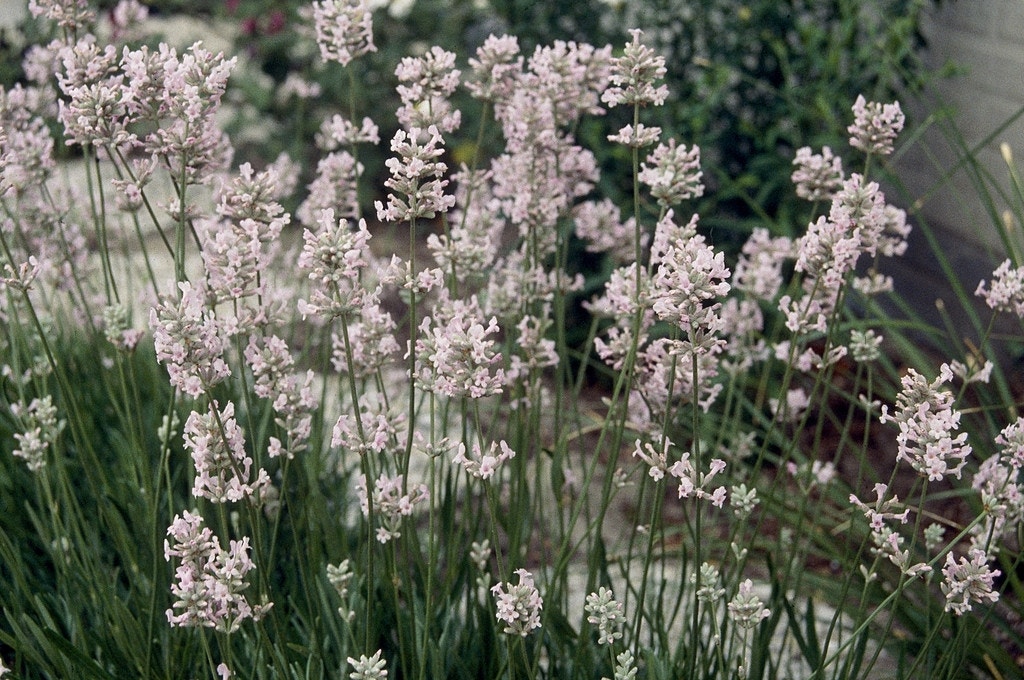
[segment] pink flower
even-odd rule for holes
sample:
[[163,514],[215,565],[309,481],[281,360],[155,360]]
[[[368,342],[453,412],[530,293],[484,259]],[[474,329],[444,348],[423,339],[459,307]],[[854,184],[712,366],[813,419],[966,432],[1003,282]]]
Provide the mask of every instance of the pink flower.
[[299,310],[303,317],[314,314],[325,318],[350,317],[358,312],[367,300],[368,293],[362,281],[362,274],[372,260],[368,244],[371,237],[364,220],[360,220],[355,229],[346,219],[335,220],[333,209],[324,209],[319,212],[318,219],[319,229],[316,233],[306,228],[303,233],[304,245],[297,264],[300,268],[309,271],[308,277],[312,283],[309,301],[299,300]]
[[225,168],[230,160],[231,148],[225,133],[220,129],[216,119],[229,76],[237,62],[237,57],[226,61],[222,53],[215,55],[197,42],[179,57],[174,49],[162,44],[157,55],[152,55],[145,49],[135,52],[125,51],[122,61],[126,85],[134,91],[133,101],[139,102],[138,116],[152,119],[160,125],[143,140],[143,147],[148,154],[162,156],[168,171],[180,185],[207,183],[213,174]]
[[45,457],[50,445],[55,444],[65,425],[65,421],[57,419],[57,410],[49,394],[39,398],[33,398],[27,407],[22,404],[11,404],[11,414],[20,421],[20,432],[15,432],[14,437],[18,445],[12,452],[15,457],[22,458],[30,471],[37,472],[46,465]]
[[666,207],[677,204],[685,200],[702,196],[704,191],[700,166],[700,149],[696,145],[689,149],[684,145],[677,146],[674,139],[670,139],[667,145],[660,143],[641,165],[641,170],[638,176],[639,181],[650,188],[651,195],[658,200],[659,205]]
[[443,133],[452,132],[460,126],[461,118],[459,111],[453,109],[449,99],[459,83],[460,71],[454,68],[455,54],[434,46],[421,57],[403,57],[395,72],[400,84],[396,88],[403,104],[396,113],[399,122],[408,130],[427,130],[433,126]]
[[169,625],[183,627],[210,627],[222,632],[231,633],[237,630],[245,619],[259,620],[272,608],[270,603],[252,606],[243,593],[248,587],[247,574],[256,567],[249,556],[249,538],[230,541],[228,550],[224,550],[210,529],[203,526],[202,517],[185,511],[181,516],[176,516],[166,532],[173,542],[165,540],[165,559],[170,561],[173,556],[180,559],[170,591],[176,600],[166,614]]
[[420,325],[416,348],[418,362],[415,379],[424,389],[452,397],[467,396],[474,399],[500,393],[505,379],[502,368],[491,369],[502,357],[495,349],[495,340],[491,337],[498,332],[497,320],[493,317],[485,323],[475,295],[468,300],[450,300],[445,292],[434,308],[432,316],[424,318]]
[[814,154],[810,147],[801,147],[796,153],[793,163],[796,167],[791,176],[791,180],[796,186],[796,193],[798,197],[811,201],[830,200],[841,186],[844,176],[841,157],[834,155],[829,147],[825,146],[820,154]]
[[628,124],[621,128],[618,133],[608,136],[608,140],[625,146],[639,148],[652,145],[657,141],[661,134],[661,127],[649,127],[639,122],[635,127]]
[[313,15],[317,40],[321,57],[325,62],[336,61],[346,67],[352,60],[370,52],[376,51],[372,34],[372,13],[364,0],[323,0],[313,3]]
[[632,41],[626,45],[622,56],[612,60],[611,77],[612,85],[602,95],[602,100],[610,106],[623,105],[640,106],[650,104],[658,106],[663,104],[668,94],[668,88],[664,85],[655,85],[666,73],[664,57],[656,56],[652,50],[641,43],[640,38],[644,33],[638,29],[631,29]]
[[135,135],[128,132],[128,125],[133,122],[129,113],[134,109],[131,89],[124,87],[124,75],[117,72],[117,56],[113,46],[108,44],[102,52],[92,40],[83,40],[63,51],[63,71],[58,73],[58,82],[67,99],[59,101],[59,118],[63,124],[69,141],[74,144],[91,145],[102,148],[106,146],[133,146],[136,141]]
[[998,570],[994,570],[989,567],[989,558],[981,549],[972,549],[968,558],[960,557],[959,564],[950,552],[946,556],[946,561],[942,571],[945,580],[939,585],[946,598],[945,611],[953,611],[955,615],[960,616],[971,610],[973,603],[996,602],[999,598],[999,593],[993,590],[994,579],[1002,573]]
[[348,322],[349,351],[353,365],[349,367],[343,335],[336,333],[332,334],[332,367],[340,373],[347,374],[350,370],[360,379],[371,377],[376,371],[387,363],[390,358],[399,352],[400,348],[395,336],[397,325],[390,313],[383,309],[377,299],[376,291],[368,293],[363,305],[356,317]]
[[322,210],[331,209],[337,217],[347,219],[357,219],[360,212],[357,188],[359,179],[363,172],[363,167],[347,150],[330,153],[318,161],[316,178],[309,184],[307,196],[296,212],[298,218],[305,226],[314,227]]
[[599,114],[603,112],[598,99],[609,83],[611,66],[611,47],[597,48],[585,43],[556,41],[550,45],[538,47],[528,61],[528,72],[520,82],[520,91],[552,107],[556,126],[568,125],[585,114]]
[[491,591],[495,598],[498,620],[505,623],[504,633],[525,637],[533,630],[541,626],[540,615],[543,605],[543,601],[536,587],[531,573],[524,569],[519,569],[514,572],[519,578],[519,584],[501,583],[492,586]]
[[697,470],[690,459],[692,453],[684,452],[681,457],[667,470],[671,475],[679,480],[678,498],[692,498],[708,500],[716,507],[722,507],[726,499],[726,490],[724,486],[712,488],[711,481],[726,468],[726,463],[720,459],[711,459],[707,473]]
[[229,401],[223,410],[218,410],[218,402],[212,401],[207,413],[203,414],[193,411],[185,423],[183,439],[186,449],[190,452],[196,471],[192,492],[196,498],[206,498],[215,503],[221,503],[249,498],[258,500],[262,488],[270,483],[266,470],[260,469],[255,480],[249,481],[254,460],[245,451],[244,434],[234,418],[234,405]]
[[490,479],[502,464],[516,455],[504,440],[498,442],[492,442],[486,453],[477,442],[473,444],[471,457],[466,455],[466,444],[460,443],[453,463],[461,465],[469,474],[479,479],[486,480]]
[[[683,328],[697,330],[713,334],[720,328],[720,321],[716,312],[721,303],[717,301],[729,293],[730,287],[728,280],[730,273],[724,262],[724,254],[707,245],[703,236],[695,235],[687,239],[666,244],[669,248],[663,253],[659,253],[657,268],[653,276],[650,295],[652,309],[659,318],[677,324]],[[655,243],[664,243],[656,234]],[[658,228],[668,228],[660,224]]]
[[427,246],[439,268],[460,282],[486,280],[491,273],[506,222],[500,213],[500,202],[494,197],[490,183],[491,173],[464,169],[452,178],[456,186],[456,208],[449,214],[449,227],[446,234],[428,234]]
[[780,290],[783,282],[782,270],[787,260],[793,256],[794,250],[792,239],[784,236],[772,237],[766,228],[756,227],[744,244],[732,278],[734,287],[759,300],[772,301]]
[[380,142],[378,126],[368,117],[364,117],[359,127],[352,122],[340,115],[334,114],[331,119],[324,121],[316,138],[317,146],[326,151],[332,151],[342,146],[349,146],[360,143],[364,143],[376,145]]
[[898,102],[887,104],[866,101],[863,95],[859,95],[853,106],[854,122],[848,128],[851,146],[870,154],[888,155],[892,153],[894,140],[903,127],[905,118]]
[[519,53],[517,37],[505,35],[500,37],[490,35],[478,49],[475,58],[470,58],[471,77],[466,83],[467,89],[476,97],[485,101],[498,102],[507,98],[515,86],[515,82],[522,72],[523,60]]
[[0,196],[34,196],[46,182],[56,166],[53,156],[54,142],[43,114],[41,97],[43,93],[37,88],[27,88],[17,85],[9,90],[0,89],[0,185]]
[[331,448],[340,448],[362,455],[368,452],[379,453],[395,443],[397,436],[396,424],[401,423],[401,418],[387,412],[383,404],[366,401],[360,404],[355,414],[342,414],[337,420],[332,431]]
[[276,446],[270,451],[271,458],[283,454],[290,459],[297,453],[304,451],[312,427],[312,412],[318,407],[318,400],[313,391],[313,371],[309,370],[301,377],[293,372],[294,361],[284,341],[276,336],[261,338],[254,334],[250,339],[244,355],[254,377],[253,390],[257,396],[271,400],[273,409],[277,416],[274,423],[283,428],[287,437],[287,449]]
[[87,0],[29,0],[28,8],[33,17],[43,17],[58,24],[62,28],[72,34],[89,26],[95,19],[95,14],[89,7]]
[[407,132],[403,130],[396,131],[391,143],[391,150],[397,155],[384,161],[391,175],[383,184],[393,191],[388,194],[387,207],[379,201],[375,203],[378,219],[393,222],[409,221],[421,217],[432,218],[439,212],[447,212],[455,203],[454,196],[444,194],[444,189],[448,184],[448,180],[442,178],[447,169],[446,164],[438,160],[444,153],[443,141],[437,128],[432,126],[426,130],[412,129]]
[[932,481],[942,480],[946,475],[953,475],[959,479],[967,456],[972,452],[965,433],[953,434],[959,427],[961,413],[953,408],[954,398],[953,394],[941,388],[943,384],[953,379],[953,373],[944,363],[938,376],[931,384],[911,367],[901,379],[902,388],[896,399],[896,412],[890,416],[884,407],[881,422],[896,422],[899,428],[897,458],[909,463],[911,467]]
[[166,365],[171,383],[192,397],[197,397],[229,376],[230,370],[222,355],[226,347],[226,341],[222,336],[220,326],[212,311],[206,308],[202,293],[192,287],[189,282],[180,282],[181,297],[176,300],[166,298],[150,312],[150,326],[153,332],[155,348],[158,360]]
[[1024,319],[1024,267],[1013,267],[1011,260],[1007,259],[993,272],[992,284],[988,285],[982,279],[977,288],[975,294],[985,300],[989,307],[997,311],[1010,312]]
[[[611,199],[593,200],[577,204],[572,211],[577,235],[589,242],[585,248],[591,252],[609,252],[618,263],[627,264],[635,259],[635,220],[631,217],[623,222],[620,210]],[[648,235],[644,232],[641,245],[645,245]]]
[[639,439],[635,440],[635,447],[632,455],[639,458],[648,465],[649,469],[648,474],[654,481],[659,481],[665,477],[669,467],[667,461],[669,448],[672,446],[672,442],[665,437],[660,450],[655,448],[650,442],[643,442]]
[[429,499],[429,492],[424,484],[409,485],[407,492],[403,493],[403,475],[390,477],[385,473],[376,480],[371,500],[367,497],[363,478],[357,484],[356,489],[364,517],[369,517],[369,503],[373,502],[374,516],[379,523],[376,531],[377,539],[381,544],[402,536],[400,530],[402,518],[411,515],[415,506]]

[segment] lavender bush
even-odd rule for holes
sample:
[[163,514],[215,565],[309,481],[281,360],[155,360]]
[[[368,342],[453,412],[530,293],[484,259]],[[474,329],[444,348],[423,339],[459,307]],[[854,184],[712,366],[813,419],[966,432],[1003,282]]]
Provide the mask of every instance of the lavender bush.
[[[797,240],[756,228],[735,260],[717,251],[686,206],[704,192],[699,148],[665,137],[648,116],[670,99],[663,61],[637,32],[617,48],[558,42],[523,55],[514,36],[491,36],[468,61],[437,47],[395,64],[400,101],[382,198],[367,215],[360,206],[361,151],[381,143],[378,122],[352,104],[322,126],[322,155],[308,188],[295,186],[302,169],[285,156],[264,168],[236,165],[217,117],[236,62],[197,44],[183,51],[131,42],[147,10],[130,0],[101,17],[83,0],[31,1],[28,8],[56,37],[25,54],[27,81],[0,96],[4,357],[0,513],[0,673],[15,677],[294,678],[822,678],[1019,676],[1020,467],[1024,464],[1024,422],[1016,412],[1018,386],[1000,366],[987,331],[970,354],[934,357],[915,348],[912,333],[941,333],[889,315],[883,301],[899,301],[882,263],[904,252],[910,224],[873,180],[897,145],[905,119],[897,103],[852,102],[849,151],[800,149],[794,161],[795,194],[807,200],[807,230]],[[324,0],[309,7],[322,58],[348,69],[374,49],[371,12],[360,0]],[[581,122],[617,106],[633,120],[607,139],[631,158],[632,214],[624,215],[602,195],[596,157],[573,137]],[[617,267],[588,304],[594,320],[582,355],[567,344],[568,296],[583,285],[565,269],[573,237],[612,257]],[[995,317],[1023,315],[1024,273],[1012,258],[976,289]],[[446,137],[469,124],[504,150],[452,168]],[[484,115],[469,122],[451,100],[460,87],[481,101]],[[59,140],[81,159],[81,182],[54,160]],[[400,254],[374,244],[400,232],[409,238]]]

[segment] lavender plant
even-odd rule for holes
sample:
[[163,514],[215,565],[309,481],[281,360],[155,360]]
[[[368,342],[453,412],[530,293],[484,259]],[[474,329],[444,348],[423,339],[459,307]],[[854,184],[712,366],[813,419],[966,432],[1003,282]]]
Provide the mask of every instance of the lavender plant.
[[[360,146],[379,145],[380,110],[332,113],[322,127],[323,160],[297,197],[296,166],[286,157],[264,168],[235,164],[217,118],[236,62],[196,44],[186,51],[126,44],[84,0],[33,0],[28,8],[55,36],[31,53],[33,80],[0,93],[0,229],[3,345],[0,570],[0,673],[26,677],[378,678],[953,677],[987,667],[1011,677],[1019,604],[1021,421],[1011,391],[992,402],[986,380],[1005,374],[992,358],[899,356],[905,326],[884,312],[879,298],[897,296],[880,263],[905,251],[909,223],[872,178],[895,148],[904,120],[898,104],[856,100],[850,113],[850,155],[801,148],[794,161],[795,195],[808,200],[807,229],[797,240],[756,229],[735,259],[716,249],[691,207],[704,190],[699,148],[667,137],[647,118],[672,95],[661,81],[666,66],[637,29],[620,48],[559,41],[523,55],[513,36],[491,36],[468,61],[437,47],[395,64],[399,99],[383,196],[368,215],[359,202]],[[374,49],[371,12],[361,0],[312,2],[309,15],[324,57],[347,71]],[[632,120],[607,139],[630,158],[632,214],[625,217],[603,197],[596,155],[575,137],[583,121],[623,106]],[[568,297],[584,285],[565,271],[573,238],[612,255],[617,268],[588,302],[595,319],[582,357],[567,343]],[[448,137],[466,122],[452,95],[461,87],[480,100],[484,116],[473,122],[504,151],[452,169]],[[1020,315],[1020,273],[1010,262],[977,288],[994,313]],[[84,182],[66,182],[53,153],[60,142],[80,153]],[[408,246],[376,245],[407,230]],[[125,3],[111,17],[139,13]]]

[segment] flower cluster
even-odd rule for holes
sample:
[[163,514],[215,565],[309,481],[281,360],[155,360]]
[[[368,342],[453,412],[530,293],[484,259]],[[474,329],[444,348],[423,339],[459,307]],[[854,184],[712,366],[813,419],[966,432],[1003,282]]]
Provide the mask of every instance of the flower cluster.
[[[688,331],[712,333],[718,330],[720,322],[715,312],[721,304],[717,300],[728,294],[730,272],[724,262],[724,253],[715,251],[700,234],[687,238],[665,243],[667,247],[664,252],[657,253],[657,268],[652,280],[651,308],[660,319],[674,323]],[[699,347],[694,343],[693,352],[710,351],[710,347]],[[659,223],[659,229],[665,229],[666,222]],[[656,236],[656,244],[661,240]]]
[[602,586],[598,591],[587,595],[584,609],[588,615],[587,621],[598,628],[598,645],[607,645],[622,637],[622,633],[619,627],[625,622],[625,618],[622,603],[615,600],[612,591]]
[[975,294],[983,298],[991,309],[1016,314],[1019,318],[1024,318],[1024,267],[1014,267],[1011,261],[1007,259],[994,270],[992,283],[988,284],[983,280],[979,283]]
[[130,122],[129,111],[136,108],[130,100],[134,93],[125,86],[125,74],[117,72],[117,49],[111,44],[101,50],[95,42],[85,39],[63,50],[63,70],[57,74],[59,86],[68,99],[59,100],[59,117],[64,127],[67,140],[72,144],[100,146],[109,145],[115,146],[134,145],[137,140],[127,129]]
[[665,58],[655,54],[653,50],[641,43],[640,38],[643,34],[642,30],[634,29],[630,31],[633,40],[626,44],[623,55],[611,61],[611,86],[602,93],[602,100],[610,106],[623,105],[649,105],[661,106],[669,93],[666,85],[654,85],[666,75]]
[[384,161],[391,175],[384,183],[390,190],[386,207],[380,200],[375,203],[378,219],[391,222],[409,221],[418,218],[433,218],[437,213],[449,210],[455,203],[454,197],[443,192],[449,181],[443,178],[448,166],[438,159],[444,154],[443,140],[437,127],[431,126],[425,130],[413,128],[408,131],[397,130],[391,142],[391,150],[396,155]]
[[[634,236],[636,231],[635,220],[632,216],[623,222],[621,212],[611,199],[607,198],[599,201],[585,201],[576,205],[573,209],[573,216],[576,234],[587,241],[586,250],[593,252],[608,252],[619,264],[627,264],[635,259]],[[647,235],[643,234],[641,246],[645,245]]]
[[213,386],[227,378],[231,372],[223,357],[227,344],[221,331],[221,327],[213,312],[207,308],[202,292],[187,282],[180,282],[179,287],[181,295],[178,299],[166,298],[150,311],[150,326],[153,332],[157,359],[166,365],[171,383],[189,396],[198,397]]
[[689,498],[704,499],[708,500],[716,507],[722,508],[728,493],[723,485],[712,489],[711,481],[726,468],[726,463],[720,459],[712,459],[707,472],[703,472],[696,469],[692,461],[690,452],[684,452],[680,458],[669,469],[669,473],[679,480],[678,498]]
[[999,599],[999,593],[993,590],[994,580],[1001,572],[990,567],[988,557],[982,550],[972,549],[968,557],[961,557],[957,563],[952,553],[948,553],[942,571],[944,579],[940,587],[946,599],[944,611],[951,611],[959,617],[971,610],[974,603],[995,602]]
[[355,612],[348,607],[349,589],[354,573],[351,569],[349,560],[345,559],[337,565],[328,564],[326,568],[326,573],[328,581],[334,589],[342,603],[342,606],[338,608],[338,612],[344,620],[351,622],[354,617]]
[[397,325],[390,313],[383,309],[377,300],[375,290],[372,295],[368,295],[356,319],[346,322],[348,327],[348,343],[346,343],[344,334],[332,333],[332,367],[342,375],[351,372],[358,378],[365,378],[372,375],[400,350],[394,331]]
[[763,602],[753,591],[753,582],[749,579],[745,579],[739,586],[737,592],[727,606],[730,616],[735,624],[743,628],[754,628],[771,615],[770,610],[765,607]]
[[459,84],[460,71],[454,68],[456,55],[436,46],[420,57],[404,57],[394,72],[400,83],[397,90],[403,104],[396,113],[399,122],[408,130],[426,130],[434,126],[443,133],[449,133],[457,129],[461,122],[460,112],[453,109],[449,99]]
[[[231,154],[229,141],[216,120],[229,75],[238,61],[234,58],[225,61],[223,54],[214,54],[196,42],[181,56],[173,49],[161,43],[156,54],[144,47],[134,52],[125,52],[121,60],[126,85],[136,91],[132,100],[139,103],[139,110],[130,112],[141,121],[150,121],[160,125],[142,140],[145,153],[159,157],[180,187],[207,182],[217,172],[225,168]],[[189,208],[185,205],[177,205],[170,211],[177,215]]]
[[253,390],[257,396],[271,400],[273,409],[277,415],[275,422],[287,435],[284,445],[277,437],[270,436],[269,456],[274,457],[283,454],[289,459],[306,449],[312,426],[313,413],[319,404],[312,388],[314,373],[310,370],[301,378],[293,372],[294,360],[284,341],[276,336],[262,338],[252,335],[244,352],[244,356],[253,374],[254,379]]
[[373,299],[363,285],[363,273],[372,260],[368,245],[371,236],[364,220],[360,220],[355,230],[346,219],[336,220],[333,209],[324,209],[318,215],[319,230],[314,232],[306,228],[303,233],[304,246],[297,263],[299,267],[309,271],[308,277],[313,283],[310,300],[299,300],[298,309],[303,316],[312,315],[328,319],[338,317],[349,317],[359,312],[365,303]]
[[995,439],[995,443],[1000,447],[998,454],[986,458],[979,466],[972,479],[972,488],[980,494],[985,513],[981,521],[974,526],[971,537],[971,547],[993,555],[998,551],[999,542],[1002,538],[1015,532],[1024,518],[1024,489],[1019,479],[1021,469],[1024,465],[1024,418],[1019,418],[1003,429]]
[[488,481],[502,464],[516,455],[503,439],[499,443],[492,442],[486,453],[477,442],[473,444],[471,457],[467,457],[465,443],[460,443],[453,463],[461,465],[471,476]]
[[700,565],[699,572],[695,571],[690,573],[689,582],[696,587],[695,594],[699,602],[712,605],[718,603],[725,594],[725,590],[721,584],[720,570],[711,563],[705,562]]
[[953,408],[954,396],[948,390],[939,389],[954,376],[948,365],[943,364],[938,377],[930,383],[914,369],[909,369],[901,379],[902,388],[896,399],[896,412],[890,416],[887,407],[883,406],[881,422],[894,421],[899,426],[897,458],[910,464],[913,469],[926,476],[931,481],[940,480],[950,474],[959,479],[967,456],[972,452],[965,433],[954,435],[960,424],[960,412]]
[[484,101],[495,102],[503,101],[512,93],[516,79],[522,71],[522,58],[519,54],[518,39],[514,36],[498,36],[490,35],[477,50],[475,58],[470,58],[469,63],[471,70],[470,77],[465,84],[467,89],[477,98]]
[[219,301],[239,300],[245,297],[264,294],[266,272],[273,258],[282,229],[290,222],[290,217],[277,200],[279,189],[279,177],[274,166],[257,173],[247,162],[239,168],[238,175],[222,185],[216,195],[218,219],[204,222],[201,227],[203,240],[202,253],[210,293]]
[[505,223],[500,214],[499,202],[492,194],[489,183],[494,174],[488,171],[472,171],[464,168],[454,176],[456,205],[449,215],[449,226],[445,234],[428,234],[427,245],[438,267],[459,282],[485,280],[498,254],[498,246]]
[[688,148],[684,145],[678,145],[674,139],[670,139],[668,144],[659,144],[642,165],[637,177],[640,183],[650,188],[650,193],[662,207],[666,208],[692,198],[698,198],[704,194],[703,174],[700,168],[700,148],[696,146]]
[[853,105],[855,120],[848,128],[851,146],[870,154],[887,155],[892,153],[894,140],[903,127],[905,118],[898,102],[883,104],[875,102],[868,102],[861,94]]
[[401,422],[401,417],[386,411],[382,403],[371,403],[369,398],[364,398],[360,404],[356,414],[343,413],[337,420],[332,430],[331,447],[342,447],[347,450],[362,455],[368,452],[380,453],[394,443],[397,434],[396,425]]
[[498,333],[497,320],[493,317],[484,325],[480,308],[475,296],[467,300],[449,300],[443,292],[441,300],[435,305],[433,316],[422,319],[416,341],[416,350],[419,361],[415,379],[424,389],[451,397],[467,396],[474,399],[500,393],[505,380],[504,369],[491,369],[502,357],[494,348],[495,342],[492,336]]
[[54,22],[62,28],[72,33],[88,26],[95,20],[95,14],[86,0],[29,0],[28,8],[33,17],[43,17]]
[[544,604],[530,572],[524,569],[519,569],[514,572],[519,578],[519,584],[501,583],[492,586],[491,591],[495,598],[498,620],[505,623],[504,632],[511,635],[526,636],[533,630],[541,626],[540,615]]
[[48,447],[56,442],[66,423],[63,419],[58,419],[56,406],[52,403],[52,397],[48,394],[31,400],[27,407],[17,403],[10,405],[11,415],[21,421],[22,431],[13,433],[18,445],[12,452],[14,456],[24,459],[29,470],[36,472],[46,465],[45,455]]
[[842,185],[844,177],[841,157],[833,154],[829,146],[824,146],[820,154],[813,153],[811,147],[803,147],[797,150],[792,164],[797,167],[792,174],[791,179],[795,187],[797,196],[812,201],[831,200]]
[[313,16],[317,42],[322,60],[326,62],[335,61],[346,67],[352,60],[367,53],[376,51],[372,34],[372,13],[365,0],[321,0],[313,4]]
[[786,316],[786,327],[794,333],[825,332],[828,317],[834,312],[847,277],[853,271],[861,253],[875,254],[887,224],[884,197],[875,182],[866,182],[862,176],[854,174],[843,183],[832,199],[829,215],[819,217],[798,242],[796,271],[805,274],[802,284],[804,295],[794,300],[789,294],[779,300],[779,307]]
[[310,184],[308,195],[296,212],[299,221],[309,227],[315,227],[323,210],[330,209],[339,218],[356,219],[360,213],[357,190],[357,184],[364,168],[349,151],[333,151],[318,161],[316,176]]
[[234,418],[234,405],[231,401],[220,411],[217,402],[213,401],[205,414],[193,411],[186,421],[183,434],[185,446],[190,452],[196,471],[192,492],[196,498],[206,498],[215,503],[233,502],[248,498],[259,499],[261,491],[271,483],[266,471],[260,468],[255,480],[251,480],[253,461],[245,450],[244,434]]
[[495,106],[495,116],[501,124],[507,150],[491,162],[494,184],[493,193],[502,211],[518,230],[524,241],[532,244],[531,256],[523,258],[528,265],[554,252],[559,218],[567,214],[574,200],[588,193],[598,177],[596,161],[592,153],[581,148],[566,130],[585,113],[600,111],[598,100],[608,81],[610,48],[599,50],[587,45],[558,42],[551,46],[538,48],[527,62],[527,69],[516,77],[510,95]]
[[165,540],[165,560],[177,557],[180,561],[171,590],[176,600],[166,613],[168,621],[172,626],[189,627],[210,627],[222,632],[229,633],[236,631],[245,619],[260,620],[272,606],[269,602],[252,607],[243,592],[248,588],[246,577],[255,566],[249,555],[249,538],[231,541],[227,550],[223,549],[210,529],[203,526],[201,516],[187,512],[176,516],[166,532],[172,541]]
[[[900,504],[897,495],[887,499],[888,488],[886,484],[879,483],[874,486],[876,498],[872,505],[868,505],[852,494],[848,497],[851,504],[860,509],[868,520],[873,544],[873,552],[887,558],[905,574],[909,576],[930,572],[931,568],[923,563],[911,564],[909,550],[902,549],[904,541],[902,536],[887,525],[887,521],[895,520],[902,524],[907,524],[910,510]],[[895,511],[902,506],[902,512]]]
[[364,517],[369,517],[370,501],[373,505],[374,515],[379,523],[376,532],[377,540],[383,544],[401,536],[400,528],[403,517],[411,515],[416,505],[429,499],[429,492],[424,484],[409,485],[408,489],[404,490],[404,475],[388,476],[385,472],[375,482],[372,498],[368,498],[363,481],[358,481],[356,489]]
[[382,651],[378,650],[370,657],[361,654],[358,660],[348,656],[347,662],[353,669],[349,676],[353,680],[385,680],[389,674],[386,668],[386,661],[381,658]]

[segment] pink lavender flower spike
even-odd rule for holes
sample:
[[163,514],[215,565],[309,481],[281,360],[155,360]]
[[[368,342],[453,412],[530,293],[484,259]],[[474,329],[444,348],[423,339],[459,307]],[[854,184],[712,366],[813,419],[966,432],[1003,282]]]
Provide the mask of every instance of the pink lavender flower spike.
[[895,422],[899,428],[897,458],[910,464],[912,468],[932,481],[937,481],[951,475],[959,479],[972,448],[967,442],[967,433],[954,434],[960,425],[960,412],[953,407],[955,399],[952,393],[941,387],[953,379],[953,374],[948,365],[943,364],[938,377],[930,383],[914,369],[910,369],[901,379],[902,388],[896,399],[896,411],[891,416],[884,405],[880,422]]
[[249,537],[230,541],[228,550],[224,550],[211,530],[203,525],[202,517],[187,511],[176,516],[166,531],[171,540],[165,540],[165,559],[169,561],[175,557],[180,560],[171,589],[172,594],[176,599],[166,613],[170,625],[180,627],[209,627],[225,633],[235,632],[247,618],[258,622],[271,609],[271,602],[253,606],[247,599],[244,592],[248,587],[247,575],[256,567],[249,555]]
[[450,133],[461,125],[461,113],[452,107],[450,98],[460,82],[460,71],[455,68],[455,54],[435,46],[421,57],[404,57],[396,69],[396,75],[400,82],[397,88],[402,104],[396,113],[399,122],[408,130],[428,131],[433,126],[443,133]]
[[813,153],[810,147],[803,147],[797,150],[793,163],[795,167],[791,179],[796,188],[796,193],[798,197],[811,201],[831,200],[842,185],[844,177],[841,157],[834,155],[830,147],[824,146],[820,154]]
[[469,60],[471,75],[466,84],[467,89],[478,99],[494,102],[500,102],[510,96],[523,69],[523,60],[519,53],[518,39],[514,36],[499,36],[490,35],[477,50],[476,57]]
[[214,400],[206,413],[192,412],[186,422],[184,429],[184,443],[192,458],[196,472],[192,492],[196,498],[205,498],[215,503],[234,502],[245,499],[259,500],[263,488],[269,485],[270,481],[265,470],[261,468],[252,480],[253,459],[246,453],[244,434],[234,418],[234,405],[230,401],[222,410]]
[[855,120],[848,128],[850,145],[869,154],[890,155],[893,151],[895,138],[904,126],[905,117],[898,102],[886,104],[866,101],[863,95],[859,95],[853,106]]
[[444,189],[449,183],[447,179],[442,179],[447,169],[446,164],[438,160],[444,153],[443,140],[437,127],[431,127],[426,130],[413,129],[409,131],[397,130],[391,142],[391,149],[396,155],[385,162],[391,175],[384,183],[391,191],[386,205],[378,200],[375,204],[379,220],[393,222],[409,221],[418,218],[432,218],[439,212],[447,212],[455,203],[454,196],[445,194]]
[[1007,259],[995,269],[990,285],[983,280],[978,285],[975,294],[984,299],[989,307],[997,311],[1013,313],[1020,318],[1024,318],[1024,267],[1014,267],[1012,261]]
[[366,0],[324,0],[313,3],[313,15],[317,42],[322,60],[326,62],[335,61],[345,67],[354,59],[376,50],[372,34],[372,13]]
[[945,611],[951,611],[959,617],[972,610],[974,603],[995,602],[999,599],[999,593],[993,589],[994,579],[1002,573],[990,567],[988,557],[982,550],[972,549],[968,557],[960,557],[959,561],[955,560],[952,553],[947,553],[945,565],[942,570],[944,579],[940,587],[946,599]]
[[530,572],[524,569],[519,569],[514,572],[519,578],[519,584],[501,583],[492,586],[491,591],[495,599],[497,611],[497,619],[505,624],[504,633],[525,637],[533,630],[541,626],[540,615],[544,604]]
[[602,95],[602,100],[610,106],[625,105],[662,105],[668,95],[668,88],[664,85],[655,85],[666,75],[665,59],[639,41],[644,32],[634,28],[630,33],[633,40],[626,45],[622,56],[612,60],[611,77],[611,86]]
[[188,282],[182,282],[178,285],[182,296],[178,300],[166,298],[150,312],[150,326],[153,332],[157,359],[166,365],[171,383],[188,395],[196,398],[228,377],[231,372],[222,355],[227,345],[217,320],[212,311],[206,307],[203,294]]

